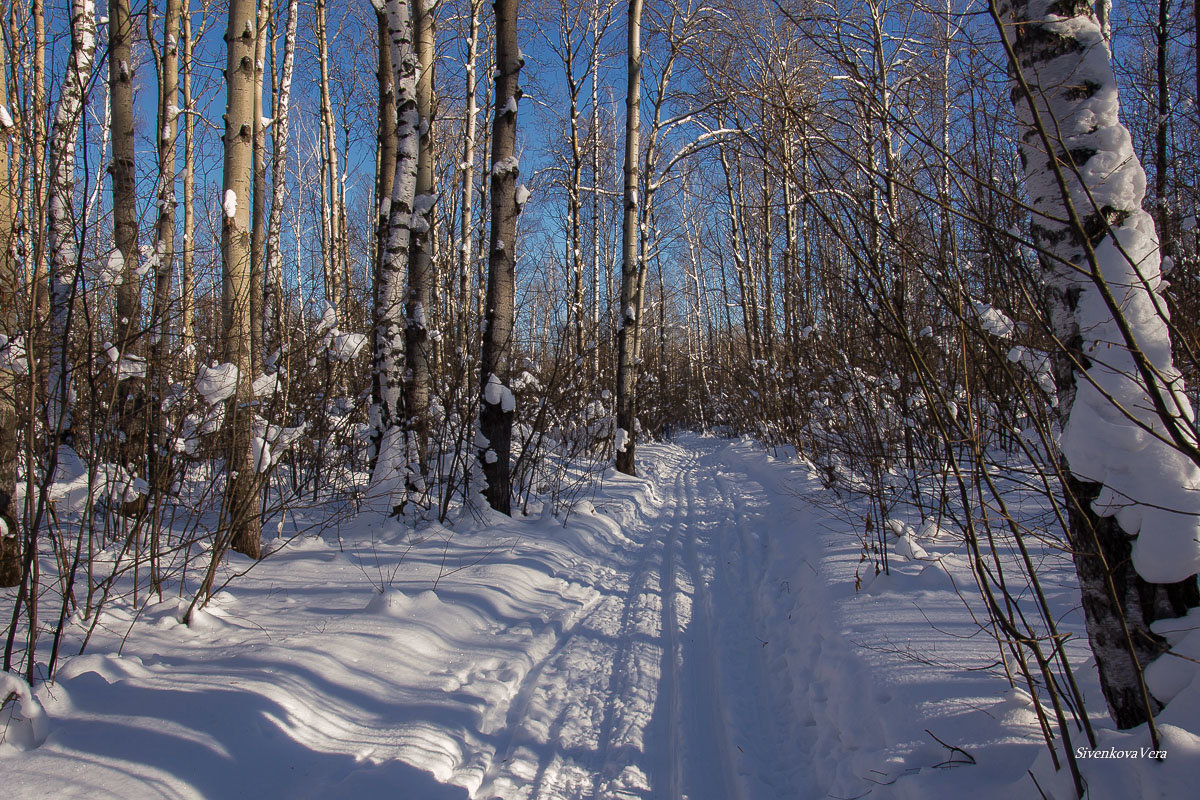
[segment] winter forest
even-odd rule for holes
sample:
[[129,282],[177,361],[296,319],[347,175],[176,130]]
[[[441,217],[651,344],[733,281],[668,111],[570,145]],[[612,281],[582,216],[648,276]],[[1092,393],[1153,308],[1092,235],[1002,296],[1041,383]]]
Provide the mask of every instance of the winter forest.
[[0,778],[9,797],[804,800],[811,798],[1176,798],[1193,796],[1200,759],[1200,227],[1200,4],[1171,0],[385,0],[36,0],[0,3]]

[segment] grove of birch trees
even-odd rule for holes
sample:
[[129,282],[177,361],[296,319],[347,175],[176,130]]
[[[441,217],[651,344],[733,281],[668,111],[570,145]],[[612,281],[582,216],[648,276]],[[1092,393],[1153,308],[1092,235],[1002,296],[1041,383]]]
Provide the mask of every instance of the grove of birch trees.
[[886,571],[901,510],[962,536],[971,554],[980,627],[997,642],[997,676],[1032,693],[1050,752],[1077,777],[1070,742],[1095,738],[1032,551],[1072,558],[1108,710],[1119,727],[1150,725],[1165,702],[1148,691],[1142,673],[1168,649],[1151,624],[1199,605],[1200,455],[1193,410],[1200,397],[1200,9],[1175,0],[1052,4],[1042,0],[494,0],[107,0],[3,3],[0,28],[0,582],[11,595],[2,666],[40,680],[53,674],[64,624],[93,624],[118,584],[145,598],[178,591],[202,606],[224,560],[266,557],[271,542],[365,509],[408,528],[465,514],[521,514],[535,496],[562,514],[611,468],[635,475],[638,445],[682,429],[747,436],[810,460],[860,532],[862,581]]

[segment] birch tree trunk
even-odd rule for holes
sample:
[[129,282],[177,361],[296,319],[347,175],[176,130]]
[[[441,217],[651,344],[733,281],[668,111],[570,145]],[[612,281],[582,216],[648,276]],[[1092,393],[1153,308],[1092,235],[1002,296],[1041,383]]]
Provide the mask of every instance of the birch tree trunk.
[[432,257],[435,156],[433,134],[434,117],[433,78],[435,61],[433,8],[431,0],[413,0],[415,46],[419,70],[416,88],[419,142],[416,181],[408,269],[408,293],[406,306],[405,337],[408,380],[405,386],[405,407],[407,422],[410,470],[415,488],[424,492],[429,424],[430,378],[430,340],[428,326],[433,309],[432,290],[435,280]]
[[557,10],[559,14],[559,50],[567,92],[570,157],[567,182],[568,216],[567,223],[566,262],[569,266],[571,289],[568,320],[572,342],[572,355],[582,360],[586,350],[586,320],[584,296],[584,276],[581,247],[583,145],[581,140],[579,104],[583,81],[576,76],[576,60],[581,44],[576,39],[574,19],[578,12],[574,3],[563,2]]
[[254,104],[256,21],[254,0],[231,0],[226,34],[227,58],[226,72],[227,100],[225,119],[222,212],[223,303],[225,360],[237,366],[237,386],[226,413],[226,467],[228,471],[224,516],[230,532],[231,547],[256,560],[260,554],[260,525],[256,474],[251,451],[252,399],[252,371],[250,298],[251,294],[250,229],[251,175],[254,140]]
[[273,97],[273,120],[271,126],[273,143],[272,162],[272,199],[267,223],[266,244],[266,283],[263,312],[265,316],[264,335],[265,346],[275,348],[281,345],[284,323],[282,241],[282,217],[287,187],[286,175],[289,143],[290,99],[295,59],[295,46],[299,0],[289,0],[284,36],[283,63],[277,92]]
[[480,379],[481,394],[480,431],[486,442],[479,450],[479,458],[487,485],[483,493],[492,509],[508,514],[511,507],[511,439],[515,400],[508,386],[511,375],[514,321],[516,225],[519,212],[518,191],[519,162],[515,154],[517,113],[520,97],[519,74],[524,62],[517,41],[517,0],[497,0],[494,4],[496,45],[495,114],[492,131],[491,209],[492,216]]
[[338,167],[336,132],[334,125],[330,87],[327,20],[327,5],[325,0],[316,0],[316,32],[318,39],[319,86],[320,90],[319,123],[322,166],[322,213],[323,253],[327,302],[340,312],[342,308],[344,291],[341,280],[340,260],[341,244],[339,240]]
[[1120,729],[1146,722],[1162,707],[1143,682],[1143,668],[1168,649],[1165,640],[1149,628],[1155,620],[1181,615],[1199,603],[1195,573],[1200,562],[1196,492],[1200,485],[1192,412],[1185,399],[1182,379],[1172,363],[1165,302],[1159,295],[1160,256],[1153,218],[1142,209],[1146,180],[1120,116],[1107,41],[1089,3],[1081,0],[1066,6],[1042,0],[992,0],[991,12],[1004,35],[1022,137],[1022,157],[1033,211],[1032,236],[1039,250],[1053,332],[1062,347],[1053,360],[1062,420],[1061,455],[1065,458],[1070,537],[1089,637],[1110,712]]
[[[46,38],[44,0],[31,0],[31,14],[34,28],[32,91],[32,124],[28,127],[32,143],[28,184],[21,187],[22,202],[26,208],[47,209],[48,197],[53,180],[52,167],[47,158]],[[31,269],[31,283],[37,287],[33,292],[37,320],[44,320],[49,310],[50,292],[42,288],[43,283],[50,284],[47,270],[49,223],[48,218],[45,225],[25,225],[26,251],[33,254]],[[94,18],[94,1],[92,5]]]
[[479,35],[479,15],[483,4],[482,0],[471,0],[468,36],[468,57],[465,65],[466,79],[465,91],[466,113],[462,164],[462,190],[460,215],[459,278],[459,291],[460,323],[458,327],[459,343],[463,361],[467,360],[473,350],[471,343],[476,324],[473,317],[470,296],[471,272],[474,259],[474,183],[478,109],[477,96],[477,68]]
[[265,251],[267,208],[266,193],[267,176],[266,129],[264,124],[263,107],[266,55],[272,9],[271,0],[262,0],[257,13],[254,70],[252,185],[253,204],[252,209],[250,263],[250,302],[252,379],[260,373],[265,338],[266,312],[264,305],[264,278],[263,259]]
[[111,117],[112,161],[110,167],[113,210],[114,245],[122,257],[121,282],[117,289],[117,305],[116,346],[120,356],[117,368],[117,419],[122,434],[121,460],[136,475],[140,470],[146,442],[146,405],[144,375],[136,371],[136,366],[144,366],[141,330],[141,288],[138,267],[137,239],[138,235],[134,125],[132,40],[134,31],[129,0],[109,0],[109,82]]
[[192,36],[190,0],[182,0],[189,5],[182,9],[181,21],[182,55],[182,93],[185,139],[183,191],[184,218],[182,232],[180,291],[180,341],[182,357],[182,370],[184,374],[194,375],[196,366],[194,281],[195,223],[194,217],[195,199],[195,158],[196,118],[193,107],[192,74],[194,59],[194,44]]
[[52,352],[48,380],[48,427],[60,443],[70,446],[73,442],[71,411],[72,397],[69,334],[77,288],[79,257],[76,246],[76,219],[73,211],[75,150],[87,87],[90,79],[96,48],[96,20],[93,0],[73,0],[70,26],[72,47],[66,75],[61,89],[51,133],[49,157],[51,176],[48,199],[48,244],[51,314],[49,328]]
[[373,394],[377,401],[372,416],[376,427],[377,453],[371,488],[373,502],[378,510],[393,514],[401,512],[406,502],[409,462],[405,443],[406,417],[404,402],[405,277],[407,272],[420,145],[419,117],[417,103],[417,55],[414,48],[413,23],[408,0],[386,0],[392,88],[396,104],[396,159],[388,207],[388,230],[386,251],[378,263],[375,279]]
[[155,275],[151,330],[151,357],[149,361],[149,378],[155,397],[151,404],[151,417],[148,467],[152,486],[158,491],[165,491],[169,474],[167,450],[163,445],[162,400],[166,397],[169,385],[168,355],[170,351],[168,333],[171,314],[171,286],[174,261],[176,214],[176,161],[179,107],[179,44],[181,16],[181,0],[166,0],[163,22],[163,42],[158,61],[159,102],[157,119],[158,173],[156,184],[158,215],[156,223],[153,259]]
[[599,346],[601,250],[600,204],[600,128],[599,95],[600,65],[600,39],[602,31],[607,29],[610,19],[611,7],[606,12],[605,23],[601,27],[600,16],[600,0],[596,0],[593,11],[592,46],[590,62],[591,88],[591,123],[592,135],[591,162],[592,195],[591,199],[592,223],[592,254],[590,335],[591,357],[591,380],[598,381],[600,373],[600,350]]
[[[757,305],[754,298],[753,283],[747,279],[748,259],[743,250],[744,228],[741,224],[743,204],[740,200],[740,191],[735,189],[733,165],[724,145],[720,145],[718,150],[723,172],[730,211],[730,219],[732,251],[739,294],[739,305],[742,311],[743,326],[748,359],[752,361],[758,358],[758,350],[756,333]],[[741,153],[740,146],[734,155],[740,158]]]
[[639,199],[638,194],[640,142],[640,104],[642,57],[640,44],[642,0],[628,0],[627,54],[626,136],[624,160],[624,210],[622,232],[622,274],[619,315],[615,445],[617,470],[628,475],[635,475],[636,391],[638,372],[638,355],[636,351],[637,328],[640,324],[638,309],[641,305],[638,288],[644,267],[639,256],[638,239]]
[[[383,270],[387,253],[390,213],[389,214],[392,185],[395,175],[397,151],[396,128],[396,100],[393,85],[393,69],[389,44],[388,17],[385,9],[381,4],[375,8],[377,21],[378,63],[377,76],[378,102],[376,170],[375,196],[376,200],[375,261],[374,265],[375,283]],[[375,397],[373,402],[378,403],[380,398]]]

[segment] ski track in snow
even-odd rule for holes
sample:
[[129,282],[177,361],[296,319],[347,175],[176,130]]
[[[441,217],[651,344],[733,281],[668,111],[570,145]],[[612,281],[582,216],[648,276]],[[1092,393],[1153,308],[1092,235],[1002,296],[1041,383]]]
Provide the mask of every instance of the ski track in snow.
[[[178,600],[145,607],[127,640],[135,616],[117,605],[104,614],[88,654],[65,661],[57,685],[39,690],[50,719],[50,738],[35,751],[0,754],[9,797],[344,798],[402,797],[417,800],[797,800],[830,797],[942,798],[972,792],[975,800],[1023,796],[1025,768],[1037,750],[1036,729],[1026,703],[979,669],[993,657],[989,649],[961,650],[973,631],[939,565],[911,560],[856,593],[857,540],[837,521],[795,496],[817,486],[805,466],[777,462],[745,442],[690,436],[640,449],[643,478],[608,474],[592,501],[578,502],[566,525],[547,516],[513,520],[490,513],[453,531],[433,525],[417,543],[387,521],[367,514],[347,524],[340,538],[298,538],[219,594],[191,628],[178,624]],[[947,754],[921,731],[928,726],[991,757],[989,772],[938,769]],[[863,651],[861,641],[887,645]]]
[[[46,700],[53,726],[48,742],[19,761],[5,760],[14,797],[124,796],[132,784],[140,797],[219,797],[237,785],[237,797],[378,797],[397,787],[422,800],[573,800],[774,800],[797,797],[806,754],[779,750],[805,741],[791,706],[770,696],[782,687],[766,657],[767,635],[756,601],[767,564],[770,527],[787,516],[766,507],[778,501],[739,466],[743,458],[724,440],[690,437],[685,444],[648,447],[644,479],[610,474],[596,500],[596,513],[576,512],[568,522],[491,519],[477,531],[450,536],[461,563],[479,562],[429,591],[432,565],[442,557],[436,546],[420,558],[399,540],[344,537],[345,552],[318,539],[298,540],[217,597],[191,628],[177,624],[178,602],[148,606],[120,656],[115,652],[132,616],[112,609],[88,655],[68,660]],[[539,539],[518,526],[544,526]],[[398,569],[394,581],[383,580],[390,564]]]
[[[739,569],[729,569],[721,600],[748,596],[762,563],[742,557],[749,535],[742,512],[728,505],[735,498],[713,481],[714,460],[673,447],[659,470],[675,474],[660,514],[631,526],[628,532],[642,541],[632,579],[592,608],[543,663],[530,672],[510,711],[506,741],[476,798],[671,798],[746,800],[787,796],[768,783],[751,794],[746,777],[774,772],[773,737],[785,723],[764,727],[769,712],[761,694],[750,709],[731,708],[724,698],[748,693],[724,684],[735,679],[746,686],[767,686],[756,658],[741,658],[755,651],[749,605],[739,608],[737,629],[720,631],[715,624],[713,591],[719,559],[712,553],[720,538]],[[607,665],[607,676],[595,667]]]

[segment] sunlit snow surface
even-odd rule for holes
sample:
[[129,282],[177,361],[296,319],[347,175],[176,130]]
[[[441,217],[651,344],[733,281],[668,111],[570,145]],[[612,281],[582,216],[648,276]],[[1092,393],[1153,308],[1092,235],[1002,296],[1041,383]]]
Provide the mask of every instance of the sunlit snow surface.
[[[1044,751],[1028,698],[997,677],[996,645],[974,627],[948,575],[970,596],[969,563],[955,531],[915,519],[892,526],[908,557],[895,554],[891,576],[867,576],[856,593],[860,548],[853,526],[808,504],[820,487],[805,463],[769,458],[749,443],[687,436],[675,445],[639,445],[639,479],[608,473],[596,494],[578,502],[566,525],[538,511],[518,521],[488,514],[412,534],[380,516],[366,514],[320,537],[296,537],[220,594],[187,628],[176,620],[183,608],[177,598],[146,606],[117,656],[134,619],[129,606],[112,606],[84,656],[67,659],[56,685],[39,687],[47,738],[40,747],[0,744],[6,797],[228,798],[688,798],[692,800],[802,800],[813,797],[1012,799],[1037,795],[1026,772]],[[1186,662],[1153,679],[1177,694],[1169,713],[1167,763],[1088,763],[1095,797],[1174,797],[1200,762],[1200,748],[1183,721],[1199,707],[1194,666]],[[1046,554],[1044,584],[1068,631],[1079,629],[1068,560]],[[1104,708],[1079,641],[1070,642],[1095,713]],[[1145,732],[1106,733],[1101,744],[1147,744]],[[925,731],[972,754],[978,764],[963,766]],[[1068,786],[1039,763],[1041,785],[1061,793]]]

